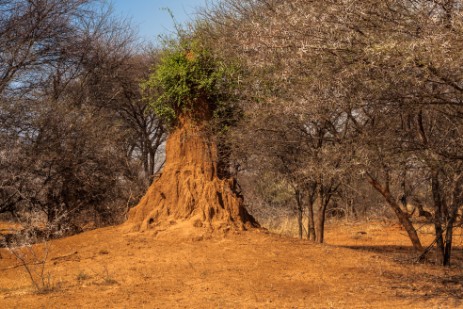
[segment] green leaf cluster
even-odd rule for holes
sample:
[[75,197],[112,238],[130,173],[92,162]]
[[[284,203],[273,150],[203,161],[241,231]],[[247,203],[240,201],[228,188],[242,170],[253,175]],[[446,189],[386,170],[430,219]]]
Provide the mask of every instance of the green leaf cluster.
[[[145,95],[145,99],[149,101],[156,114],[168,124],[173,125],[180,114],[192,111],[198,108],[204,108],[204,102],[206,103],[210,111],[213,112],[223,103],[224,94],[231,85],[227,81],[227,76],[232,71],[221,62],[214,58],[213,54],[206,48],[202,47],[196,40],[191,39],[178,42],[171,42],[168,47],[164,48],[161,52],[159,62],[153,67],[148,79],[142,83],[141,87]],[[153,95],[152,89],[156,89],[156,95]]]

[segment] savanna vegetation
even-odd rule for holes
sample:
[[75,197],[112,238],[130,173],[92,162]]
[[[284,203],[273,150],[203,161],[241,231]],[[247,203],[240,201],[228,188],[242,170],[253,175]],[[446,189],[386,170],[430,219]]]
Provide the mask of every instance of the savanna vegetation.
[[109,8],[95,1],[80,0],[60,1],[35,1],[0,1],[0,212],[17,221],[45,225],[51,234],[74,233],[82,230],[85,226],[94,227],[123,222],[128,207],[134,205],[163,163],[162,147],[166,131],[161,121],[142,98],[139,85],[149,72],[149,67],[156,58],[155,53],[137,44],[135,35],[128,23],[114,18]]
[[[451,263],[454,230],[460,226],[463,198],[463,2],[458,0],[363,0],[325,1],[228,0],[214,1],[189,25],[185,25],[174,38],[167,38],[151,49],[138,42],[128,22],[115,18],[108,7],[92,0],[0,0],[0,212],[5,219],[31,225],[53,237],[76,233],[85,229],[119,223],[136,218],[137,229],[174,224],[176,220],[191,219],[194,226],[213,229],[252,228],[258,225],[244,207],[265,227],[273,228],[287,218],[296,219],[298,237],[321,243],[325,241],[325,222],[333,218],[395,220],[404,228],[417,255],[422,260],[433,246],[440,264],[447,266]],[[424,243],[417,232],[418,225],[433,225],[434,243]],[[132,209],[155,179],[142,207]],[[172,151],[165,156],[166,139],[169,133]],[[172,168],[163,162],[171,156]],[[146,203],[157,200],[154,209]]]
[[412,214],[434,226],[436,247],[441,264],[449,266],[452,249],[453,229],[460,224],[459,214],[462,204],[461,136],[462,122],[462,86],[461,61],[462,3],[458,1],[394,1],[222,1],[204,14],[204,18],[197,31],[205,33],[212,49],[223,58],[239,62],[243,71],[239,80],[243,121],[231,134],[234,145],[234,163],[239,165],[241,178],[252,187],[250,196],[260,199],[259,211],[269,212],[268,205],[292,205],[299,221],[299,236],[320,242],[324,241],[324,223],[326,218],[334,215],[355,216],[378,212],[379,204],[386,204],[407,233],[416,251],[423,252],[424,245],[417,234]]

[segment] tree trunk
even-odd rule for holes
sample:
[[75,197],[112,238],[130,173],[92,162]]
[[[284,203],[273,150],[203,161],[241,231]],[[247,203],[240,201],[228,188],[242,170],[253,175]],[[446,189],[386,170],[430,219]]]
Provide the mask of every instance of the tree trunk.
[[315,232],[316,234],[315,241],[319,243],[323,243],[324,241],[324,232],[325,218],[327,202],[325,199],[324,185],[319,185],[317,196],[318,207],[317,212],[317,226]]
[[141,158],[142,156],[143,169],[146,178],[149,178],[149,162],[148,151],[145,138],[143,138],[141,145],[141,151],[142,153]]
[[150,180],[154,175],[155,169],[155,159],[156,153],[154,149],[150,147],[149,150],[149,174],[147,175]]
[[313,201],[310,199],[309,198],[308,207],[308,222],[307,227],[308,235],[307,235],[309,240],[314,241],[315,241],[316,238],[315,233],[314,211],[313,205]]
[[319,243],[323,243],[324,241],[324,228],[325,218],[321,211],[319,212],[317,216],[317,227],[315,231],[316,233],[315,237],[315,241]]
[[217,176],[217,147],[213,137],[209,136],[206,132],[208,118],[203,114],[194,115],[183,115],[179,118],[177,127],[168,138],[166,146],[166,162],[160,177],[156,179],[138,205],[130,210],[128,220],[126,224],[130,230],[144,230],[153,229],[162,230],[181,222],[186,222],[182,226],[187,234],[189,228],[203,228],[209,231],[234,229],[245,230],[259,225],[244,207],[242,198],[238,191],[238,186],[235,178],[221,179]]
[[446,266],[450,266],[451,254],[452,249],[453,233],[453,228],[452,224],[449,221],[449,225],[447,226],[446,233],[446,238],[444,251],[443,260],[443,265]]
[[452,199],[451,204],[451,211],[449,212],[449,216],[446,229],[445,246],[444,250],[443,265],[446,266],[450,266],[451,256],[452,251],[453,233],[453,226],[456,220],[458,214],[458,210],[461,203],[461,182],[463,179],[463,175],[459,175],[455,181],[453,185]]
[[410,239],[415,250],[419,252],[423,251],[422,245],[415,229],[409,218],[402,210],[396,201],[395,201],[390,192],[389,189],[383,187],[376,179],[369,175],[368,176],[368,180],[371,185],[383,196],[388,204],[393,210],[398,218],[400,223],[405,229]]
[[303,220],[302,222],[303,214],[303,207],[302,202],[301,195],[300,191],[296,189],[295,192],[295,196],[297,207],[298,228],[298,230],[299,238],[302,239],[303,235]]
[[434,220],[435,232],[437,252],[437,256],[439,263],[444,264],[445,257],[445,251],[443,239],[442,216],[442,198],[440,192],[440,187],[437,172],[433,172],[431,181],[433,201],[435,213]]

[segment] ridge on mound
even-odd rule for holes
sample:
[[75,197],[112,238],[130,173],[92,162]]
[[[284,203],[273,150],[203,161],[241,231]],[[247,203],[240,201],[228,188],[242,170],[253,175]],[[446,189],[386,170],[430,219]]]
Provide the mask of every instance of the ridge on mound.
[[131,231],[141,231],[153,229],[163,230],[170,226],[181,223],[185,226],[200,228],[202,227],[209,231],[234,229],[243,230],[259,226],[253,217],[244,209],[242,196],[238,192],[236,179],[219,179],[217,172],[218,151],[214,139],[207,134],[205,129],[207,121],[199,121],[185,115],[179,118],[176,128],[168,138],[166,146],[166,162],[162,172],[152,184],[137,206],[130,210],[127,224]]

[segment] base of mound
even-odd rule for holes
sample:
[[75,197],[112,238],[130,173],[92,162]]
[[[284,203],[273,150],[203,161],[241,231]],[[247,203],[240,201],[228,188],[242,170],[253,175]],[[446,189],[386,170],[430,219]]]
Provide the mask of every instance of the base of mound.
[[186,233],[190,232],[195,234],[199,231],[210,233],[218,232],[225,233],[231,230],[239,231],[259,227],[258,223],[247,211],[244,206],[237,182],[234,178],[221,179],[217,173],[218,155],[217,146],[212,136],[208,135],[205,126],[188,118],[182,118],[176,130],[169,136],[166,146],[166,162],[162,172],[152,184],[137,206],[131,209],[125,226],[128,231],[141,231],[152,230],[163,231],[177,225],[181,226]]

